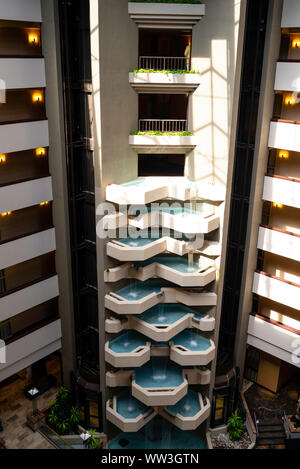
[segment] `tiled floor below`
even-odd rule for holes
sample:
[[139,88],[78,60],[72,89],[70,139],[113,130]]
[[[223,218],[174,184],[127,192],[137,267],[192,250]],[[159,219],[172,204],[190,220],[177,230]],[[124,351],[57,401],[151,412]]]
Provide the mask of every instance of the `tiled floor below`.
[[[55,449],[38,432],[34,432],[26,425],[26,416],[28,412],[32,411],[32,402],[25,398],[24,393],[24,389],[26,385],[25,374],[26,373],[22,372],[0,386],[0,416],[2,419],[4,431],[0,433],[0,438],[5,440],[6,449]],[[52,388],[38,398],[38,409],[46,407],[55,397],[57,392],[57,388]],[[47,364],[48,372],[56,376],[57,380],[60,385],[59,361],[58,356],[52,356]]]

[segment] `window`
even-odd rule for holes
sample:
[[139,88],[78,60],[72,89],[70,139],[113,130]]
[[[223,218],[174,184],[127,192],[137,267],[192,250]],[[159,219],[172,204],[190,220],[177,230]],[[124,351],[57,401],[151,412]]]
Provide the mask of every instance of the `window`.
[[185,154],[139,154],[138,157],[138,177],[145,176],[184,176],[185,158]]

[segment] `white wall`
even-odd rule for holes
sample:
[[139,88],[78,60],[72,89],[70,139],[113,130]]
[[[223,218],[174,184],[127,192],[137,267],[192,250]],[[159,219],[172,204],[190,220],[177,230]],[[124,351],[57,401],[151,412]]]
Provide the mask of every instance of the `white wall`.
[[23,123],[2,125],[0,127],[0,153],[6,153],[22,151],[36,148],[49,146],[48,120],[36,121]]
[[9,58],[5,59],[0,59],[0,79],[4,80],[6,89],[14,89],[37,88],[46,87],[45,70],[45,66],[44,59],[37,58],[35,59],[28,58],[22,59]]
[[0,269],[6,268],[53,251],[56,249],[55,234],[55,229],[54,228],[47,230],[28,236],[0,245]]
[[300,27],[300,4],[299,0],[284,0],[284,1],[281,26],[283,28],[287,28]]
[[52,201],[53,198],[51,176],[16,184],[0,187],[0,213],[17,210],[48,201]]
[[0,0],[0,19],[9,20],[23,21],[34,22],[42,22],[41,13],[41,9],[40,0]]
[[283,91],[295,91],[300,92],[300,63],[277,62],[277,65],[275,81],[274,90]]
[[6,364],[0,364],[0,381],[2,381],[8,377],[20,371],[57,350],[61,349],[61,323],[59,319],[18,340],[10,344],[6,348]]
[[58,280],[58,276],[54,276],[16,292],[0,298],[0,322],[8,319],[22,312],[32,308],[49,300],[55,298],[59,295]]

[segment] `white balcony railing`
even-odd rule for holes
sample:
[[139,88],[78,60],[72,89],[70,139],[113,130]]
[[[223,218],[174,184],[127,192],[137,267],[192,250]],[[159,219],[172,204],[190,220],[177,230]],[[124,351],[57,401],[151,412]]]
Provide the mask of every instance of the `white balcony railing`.
[[139,69],[164,70],[190,70],[190,61],[185,57],[178,57],[148,56],[139,56]]
[[0,298],[0,322],[8,319],[14,316],[37,306],[57,297],[59,294],[58,275],[54,275],[54,276],[46,278],[12,292]]
[[47,119],[42,121],[25,122],[23,123],[0,125],[0,153],[6,153],[23,151],[36,148],[49,146],[49,138],[48,123]]
[[262,226],[259,228],[258,245],[258,249],[291,259],[293,259],[300,262],[300,235],[272,227]]
[[46,86],[45,71],[45,64],[44,59],[38,58],[27,58],[23,59],[19,58],[4,58],[0,60],[1,79],[4,80],[5,84],[7,90],[13,89],[42,88]]
[[139,131],[143,131],[147,132],[148,131],[171,132],[183,132],[188,130],[188,124],[187,120],[179,119],[181,120],[169,119],[139,119]]
[[268,146],[271,148],[300,152],[300,125],[293,122],[277,121],[272,121],[270,124],[270,129]]
[[48,253],[56,250],[55,231],[54,227],[49,229],[4,243],[0,245],[0,269],[4,269],[6,268]]
[[58,319],[42,327],[7,345],[6,348],[6,363],[2,364],[0,362],[0,382],[15,374],[39,360],[60,349],[61,347],[61,323],[60,319]]
[[23,182],[6,186],[0,187],[0,213],[4,213],[13,211],[40,204],[41,203],[48,202],[53,200],[52,184],[52,180],[51,176],[36,179]]
[[278,62],[276,70],[276,77],[275,82],[274,89],[280,91],[291,91],[300,92],[300,63],[294,62]]
[[297,310],[299,309],[300,285],[284,280],[274,276],[269,275],[263,272],[255,272],[254,275],[253,287],[252,291],[258,295]]
[[4,1],[0,1],[0,17],[2,20],[23,21],[41,23],[42,21],[41,8],[41,4],[40,0],[9,0],[8,2]]
[[296,179],[278,176],[276,175],[272,176],[268,174],[265,178],[263,194],[263,200],[277,203],[289,206],[291,207],[300,208],[300,179]]
[[295,332],[281,326],[281,325],[262,317],[250,315],[249,319],[247,340],[247,344],[259,349],[286,362],[290,363],[299,367],[300,365],[299,351],[292,343],[299,342],[300,336]]

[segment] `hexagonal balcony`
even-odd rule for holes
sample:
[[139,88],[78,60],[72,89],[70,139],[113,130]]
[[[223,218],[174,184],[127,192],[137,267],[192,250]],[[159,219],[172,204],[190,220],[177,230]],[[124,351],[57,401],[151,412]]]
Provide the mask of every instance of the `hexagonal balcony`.
[[119,428],[124,432],[136,432],[149,422],[158,413],[154,409],[145,405],[136,399],[131,395],[129,390],[126,390],[115,396],[106,403],[106,413],[107,419]]
[[150,361],[135,371],[132,383],[132,395],[148,406],[162,406],[175,404],[186,395],[188,388],[188,383],[181,368],[177,365],[173,363],[168,359],[164,357],[153,357]]

